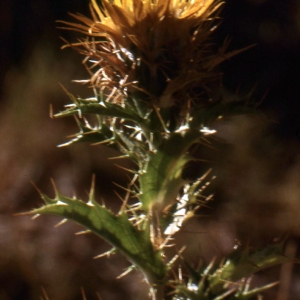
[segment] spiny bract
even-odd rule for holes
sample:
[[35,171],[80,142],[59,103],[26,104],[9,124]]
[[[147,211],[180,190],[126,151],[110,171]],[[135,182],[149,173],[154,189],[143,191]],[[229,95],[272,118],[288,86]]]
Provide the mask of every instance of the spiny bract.
[[104,0],[99,5],[93,0],[90,5],[92,18],[88,18],[82,15],[70,14],[82,23],[60,22],[66,25],[65,29],[74,30],[87,36],[78,42],[67,44],[86,56],[85,62],[92,77],[84,81],[105,92],[114,103],[122,103],[128,94],[136,99],[157,107],[171,107],[175,105],[180,107],[179,111],[184,111],[188,107],[200,107],[212,101],[219,101],[217,96],[212,100],[213,90],[219,90],[220,76],[215,67],[234,53],[225,55],[226,42],[217,52],[210,41],[210,36],[218,24],[218,15],[223,2],[218,0],[154,0],[150,1],[142,0],[118,0],[109,2]]

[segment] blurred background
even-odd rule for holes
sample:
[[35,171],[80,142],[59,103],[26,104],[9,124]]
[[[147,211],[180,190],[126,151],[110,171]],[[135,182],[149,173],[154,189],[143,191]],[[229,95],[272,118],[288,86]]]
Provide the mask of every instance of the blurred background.
[[[120,255],[94,260],[93,257],[109,249],[108,245],[92,235],[73,235],[81,229],[77,224],[68,223],[60,227],[54,227],[60,220],[53,216],[44,216],[33,221],[27,216],[14,216],[15,213],[26,211],[41,204],[41,198],[31,182],[48,195],[53,195],[50,178],[54,179],[60,191],[69,196],[76,195],[85,199],[90,186],[92,174],[96,174],[97,195],[114,211],[121,204],[115,192],[122,193],[113,182],[125,185],[129,177],[107,158],[117,155],[101,146],[79,145],[63,148],[55,147],[66,141],[66,137],[77,130],[73,118],[51,119],[49,113],[51,104],[55,113],[70,101],[60,85],[77,96],[91,96],[91,90],[71,81],[86,78],[87,74],[81,62],[83,58],[71,50],[59,50],[63,43],[59,37],[69,40],[76,38],[75,33],[58,30],[56,20],[73,20],[67,12],[89,15],[88,0],[1,0],[0,19],[0,146],[0,300],[40,300],[45,290],[50,300],[82,300],[81,287],[85,290],[88,299],[124,299],[145,299],[146,287],[139,273],[135,272],[121,279],[114,279],[129,265]],[[299,256],[300,218],[300,50],[300,0],[227,0],[222,13],[223,21],[215,36],[218,46],[228,36],[231,40],[229,51],[255,44],[253,48],[225,62],[221,67],[224,77],[224,88],[227,99],[243,99],[251,92],[251,100],[260,103],[259,109],[265,116],[227,118],[216,125],[218,132],[212,142],[212,147],[201,149],[201,154],[210,162],[196,167],[195,174],[212,166],[217,178],[212,189],[216,190],[215,199],[203,218],[198,218],[185,225],[177,238],[178,243],[190,243],[190,257],[209,261],[213,256],[228,253],[236,243],[258,246],[262,246],[288,232],[291,238],[286,251],[289,256]],[[299,299],[300,291],[299,268],[286,265],[260,275],[260,281],[283,278],[282,284],[270,294],[268,299]],[[127,167],[131,165],[126,161],[117,161]]]

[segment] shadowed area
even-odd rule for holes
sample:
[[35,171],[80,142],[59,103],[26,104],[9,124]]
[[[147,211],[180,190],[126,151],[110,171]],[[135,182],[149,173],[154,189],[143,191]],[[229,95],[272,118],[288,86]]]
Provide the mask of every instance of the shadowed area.
[[[108,245],[93,235],[73,235],[82,228],[71,222],[55,228],[60,219],[52,216],[44,216],[33,221],[27,216],[12,216],[42,204],[40,198],[31,181],[47,195],[54,195],[49,178],[53,178],[58,188],[64,194],[72,197],[74,193],[85,200],[90,187],[92,174],[96,175],[97,198],[116,212],[121,202],[116,194],[125,195],[113,182],[126,187],[129,179],[128,174],[115,165],[120,164],[127,168],[135,167],[127,161],[106,160],[117,155],[103,146],[80,144],[64,148],[56,148],[58,144],[64,143],[67,136],[76,132],[77,128],[73,118],[51,120],[49,113],[51,104],[55,113],[61,110],[63,105],[70,102],[59,83],[76,96],[90,97],[93,91],[70,81],[85,78],[87,74],[81,62],[82,58],[70,49],[61,51],[60,35],[67,39],[74,39],[73,33],[60,31],[56,27],[55,20],[72,20],[67,11],[88,14],[88,1],[54,0],[3,0],[0,12],[1,65],[0,72],[0,142],[0,300],[39,300],[45,289],[50,300],[82,300],[81,287],[85,290],[88,300],[99,299],[97,293],[104,299],[144,299],[147,287],[138,271],[118,280],[114,279],[129,265],[120,255],[94,260],[93,257],[110,249]],[[299,102],[300,62],[300,5],[297,1],[261,0],[228,0],[223,11],[224,20],[216,35],[216,42],[221,45],[226,35],[231,38],[230,50],[242,48],[252,44],[257,46],[223,63],[225,98],[243,98],[253,89],[251,100],[261,102],[260,108],[266,116],[226,118],[215,125],[218,132],[210,142],[212,146],[194,150],[209,162],[200,165],[194,164],[187,172],[191,178],[212,166],[217,178],[210,190],[216,192],[214,201],[209,202],[210,208],[200,212],[198,217],[185,224],[177,236],[178,248],[184,244],[191,245],[186,254],[195,264],[201,259],[208,262],[213,256],[220,256],[231,251],[235,244],[260,246],[287,233],[292,237],[287,251],[290,256],[296,256],[299,251],[300,171],[300,106]],[[278,300],[297,300],[299,293],[299,268],[284,267],[259,275],[254,279],[260,284],[277,276],[287,279],[278,289],[279,293]],[[275,299],[274,291],[265,299]]]

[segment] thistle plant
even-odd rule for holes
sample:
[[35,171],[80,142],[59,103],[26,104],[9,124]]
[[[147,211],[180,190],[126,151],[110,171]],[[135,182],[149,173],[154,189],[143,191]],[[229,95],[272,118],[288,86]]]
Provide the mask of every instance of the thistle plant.
[[[71,47],[85,56],[84,63],[90,75],[88,79],[79,81],[91,88],[91,97],[83,100],[68,93],[72,102],[55,117],[75,116],[80,131],[63,146],[81,142],[104,145],[118,151],[121,157],[126,157],[136,163],[136,169],[129,170],[131,177],[120,210],[115,214],[97,201],[93,182],[87,201],[63,196],[54,185],[55,195],[53,199],[41,193],[45,205],[29,212],[34,215],[47,214],[59,215],[65,220],[73,220],[111,244],[113,249],[121,253],[132,263],[132,267],[142,272],[149,286],[149,297],[154,300],[169,299],[250,299],[275,284],[250,288],[251,276],[256,272],[283,262],[287,259],[282,255],[282,244],[269,246],[255,251],[234,252],[229,256],[197,268],[184,258],[184,249],[179,249],[176,257],[167,257],[165,250],[171,243],[175,232],[180,230],[180,225],[200,210],[212,196],[203,194],[204,187],[208,184],[209,172],[193,180],[188,179],[182,174],[187,165],[197,160],[193,155],[192,147],[205,144],[206,139],[215,132],[213,126],[217,120],[225,115],[245,113],[249,110],[243,103],[229,103],[222,100],[222,77],[218,69],[219,64],[242,50],[226,53],[227,41],[218,49],[212,42],[212,34],[220,23],[219,12],[224,2],[217,0],[121,0],[96,2],[92,0],[90,6],[91,18],[76,14],[72,14],[76,22],[59,21],[63,29],[76,31],[84,35],[76,42],[66,42],[65,47]],[[175,264],[176,259],[181,261],[182,268]]]

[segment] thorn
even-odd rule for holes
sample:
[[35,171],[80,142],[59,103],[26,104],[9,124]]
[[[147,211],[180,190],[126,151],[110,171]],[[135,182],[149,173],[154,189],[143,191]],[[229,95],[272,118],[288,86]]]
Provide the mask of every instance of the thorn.
[[87,300],[86,295],[84,291],[83,287],[81,287],[81,292],[83,300]]
[[96,259],[101,258],[105,256],[109,257],[113,254],[115,254],[116,250],[116,248],[114,248],[110,249],[110,250],[103,253],[99,255],[93,257],[93,259]]
[[[107,144],[114,142],[114,139],[105,139],[107,140],[96,142],[89,145],[94,146],[100,145]],[[90,134],[94,133],[95,132],[91,132]]]
[[247,292],[249,291],[250,287],[250,286],[252,279],[250,276],[248,279],[247,277],[244,287],[244,292],[248,293]]
[[133,192],[133,191],[118,184],[114,182],[113,183],[113,184],[125,191],[130,193],[131,195]]
[[123,273],[116,277],[118,279],[119,279],[125,276],[130,273],[130,272],[134,270],[134,266],[131,266],[127,268]]
[[62,144],[60,144],[55,147],[60,148],[65,147],[71,145],[73,142],[73,140],[70,141]]
[[129,186],[132,186],[138,189],[137,185],[135,185],[135,182],[138,178],[138,174],[135,174],[129,184]]
[[218,149],[212,145],[212,144],[207,138],[203,137],[201,139],[203,145],[208,148],[213,150],[217,151]]
[[[80,128],[80,132],[82,132],[81,125],[82,125],[79,119],[76,115],[72,116],[74,117],[75,121],[76,122],[78,127]],[[66,137],[73,137],[77,135],[78,134],[72,134],[68,136]]]
[[80,235],[87,234],[91,233],[91,230],[84,230],[82,231],[76,232],[75,235]]
[[31,181],[31,183],[33,186],[37,191],[40,195],[41,197],[42,194],[41,190],[37,187],[33,181]]
[[135,210],[141,208],[142,205],[141,202],[136,202],[138,203],[135,203],[130,206],[132,210],[133,209]]
[[182,269],[181,266],[179,266],[178,271],[178,279],[179,283],[182,283],[183,281],[182,273]]
[[203,275],[207,276],[209,273],[209,272],[212,268],[216,261],[216,257],[214,257],[211,261],[210,263],[205,270],[204,269]]
[[228,298],[226,297],[230,295],[235,292],[236,292],[236,288],[232,288],[230,289],[223,294],[216,298],[219,300],[226,299]]
[[130,155],[126,154],[124,155],[123,155],[115,157],[110,157],[107,159],[111,160],[115,160],[119,159],[128,158],[129,156]]
[[106,206],[105,202],[103,198],[99,199],[101,200],[101,203],[102,207],[106,208]]
[[169,131],[166,126],[162,118],[160,113],[159,112],[159,108],[157,108],[154,104],[153,106],[155,111],[159,119],[159,121],[160,121],[163,128],[166,133],[169,133]]
[[30,219],[34,220],[37,219],[40,215],[41,214],[36,214]]
[[168,265],[171,266],[181,255],[186,248],[186,246],[184,246],[179,250],[178,254],[177,254],[169,261]]
[[50,181],[51,179],[51,183],[55,193],[55,198],[58,198],[59,197],[59,193],[55,183],[53,179],[51,177]]
[[27,212],[22,212],[13,214],[13,216],[25,216],[30,215],[34,212],[29,212],[31,211]]
[[124,200],[122,197],[117,191],[114,191],[114,192],[119,199],[121,200],[122,204],[120,211],[121,212],[125,211],[125,209],[127,205],[127,202],[128,198],[127,196]]
[[50,102],[49,107],[49,114],[51,119],[55,118],[53,116],[53,106]]
[[102,299],[99,293],[97,292],[96,294],[99,300],[103,300]]
[[70,94],[70,92],[65,88],[63,84],[59,83],[58,83],[61,87],[64,92],[69,96]]
[[68,219],[64,219],[62,220],[55,225],[54,227],[56,228],[64,224],[68,221]]
[[162,249],[167,247],[168,248],[172,247],[176,244],[167,245],[167,244],[170,240],[174,240],[174,238],[172,238],[172,235],[168,235],[161,245],[159,246],[159,250],[163,250]]
[[[49,299],[45,290],[44,287],[41,287],[42,292],[44,297],[45,297],[45,300],[49,300]],[[43,299],[42,297],[41,299]]]
[[127,212],[131,212],[134,213],[136,211],[140,210],[142,206],[142,205],[139,201],[138,203],[131,205],[128,207]]
[[200,182],[204,180],[212,171],[212,168],[210,168],[206,171],[208,172],[206,172],[201,176],[199,180]]
[[136,171],[135,170],[129,169],[117,164],[114,165],[117,166],[119,168],[134,174],[136,174]]
[[95,203],[95,183],[96,177],[94,173],[92,176],[92,180],[89,196],[89,202],[91,202],[91,204]]

